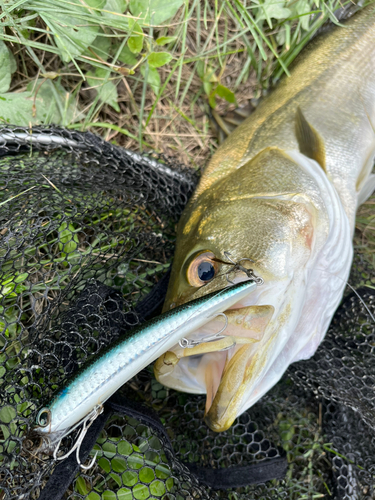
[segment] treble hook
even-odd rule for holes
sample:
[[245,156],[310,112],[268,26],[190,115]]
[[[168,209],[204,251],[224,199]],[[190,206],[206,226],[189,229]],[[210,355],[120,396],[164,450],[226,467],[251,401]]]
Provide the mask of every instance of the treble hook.
[[225,258],[230,261],[233,266],[225,275],[228,283],[235,284],[229,279],[229,275],[231,272],[240,271],[244,272],[247,276],[249,278],[254,281],[258,285],[262,285],[265,281],[260,277],[255,275],[253,269],[249,269],[244,267],[240,263],[245,261],[254,262],[251,258],[241,258],[238,262],[234,262],[229,252],[225,251],[224,254]]
[[[56,461],[60,461],[65,459],[71,455],[76,450],[76,456],[77,462],[80,467],[85,470],[89,469],[94,465],[98,452],[95,453],[95,455],[89,465],[85,466],[86,465],[81,464],[79,454],[81,445],[86,434],[89,428],[97,417],[103,412],[103,405],[96,405],[93,409],[84,419],[80,421],[74,426],[66,433],[60,438],[55,449],[53,453],[53,457]],[[82,428],[79,434],[76,442],[72,448],[64,455],[60,457],[57,457],[57,453],[61,444],[62,439],[73,432],[77,427],[82,424],[83,424]]]
[[220,333],[224,332],[228,325],[228,319],[224,312],[220,312],[215,316],[211,319],[214,319],[219,316],[223,316],[225,319],[225,324],[223,328],[218,332],[212,335],[207,336],[202,338],[198,340],[184,338],[180,339],[179,344],[181,348],[192,348],[197,346],[203,343],[216,341],[226,337]]

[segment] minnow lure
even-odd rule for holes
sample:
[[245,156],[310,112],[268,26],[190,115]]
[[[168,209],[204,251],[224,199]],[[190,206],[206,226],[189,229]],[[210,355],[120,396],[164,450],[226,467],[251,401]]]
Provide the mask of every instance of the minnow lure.
[[[74,447],[64,458],[80,445],[87,429],[102,410],[103,403],[125,383],[140,371],[185,337],[203,326],[254,291],[257,286],[256,282],[250,279],[192,301],[159,316],[128,332],[98,357],[86,368],[80,371],[69,383],[51,402],[48,406],[40,410],[37,416],[37,427],[33,430],[45,437],[54,450],[53,454],[55,458],[62,438],[83,424],[83,428]],[[248,343],[249,339],[239,339],[228,336],[220,336],[220,333],[201,340],[211,344],[211,351],[225,349],[237,343]]]

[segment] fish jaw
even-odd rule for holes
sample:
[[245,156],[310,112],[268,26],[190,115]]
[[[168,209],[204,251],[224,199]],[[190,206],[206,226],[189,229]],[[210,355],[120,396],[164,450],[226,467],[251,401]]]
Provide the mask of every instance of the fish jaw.
[[[318,210],[311,210],[312,235],[306,230],[305,252],[297,252],[297,259],[287,262],[287,271],[278,276],[272,276],[272,268],[256,261],[253,266],[256,272],[266,280],[247,301],[236,304],[228,311],[229,323],[226,333],[230,335],[245,336],[253,333],[243,323],[251,324],[251,318],[241,322],[245,307],[266,308],[273,318],[263,322],[263,331],[256,344],[237,346],[225,352],[217,352],[180,360],[166,376],[157,376],[158,380],[165,385],[188,392],[208,394],[205,419],[210,428],[220,432],[230,427],[236,417],[251,406],[279,380],[291,362],[310,357],[315,351],[325,334],[332,316],[342,296],[352,259],[351,227],[337,192],[318,164],[297,151],[289,151],[285,154],[291,163],[296,164],[317,183],[322,203]],[[180,292],[174,290],[169,300],[173,303],[185,299],[188,288]],[[245,253],[245,246],[241,245],[241,254],[236,248],[233,259],[253,256]],[[203,287],[196,291],[194,295],[206,293],[215,286],[214,279],[211,286]],[[206,334],[206,330],[194,333],[194,338]],[[178,348],[171,350],[179,356]],[[212,332],[213,325],[208,324]]]

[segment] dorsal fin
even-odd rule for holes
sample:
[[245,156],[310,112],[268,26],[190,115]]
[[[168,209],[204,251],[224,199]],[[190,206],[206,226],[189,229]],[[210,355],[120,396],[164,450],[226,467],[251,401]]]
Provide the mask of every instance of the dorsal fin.
[[326,173],[325,150],[324,142],[320,135],[308,122],[304,116],[300,108],[298,106],[296,114],[296,123],[295,130],[300,152],[306,156],[318,162]]

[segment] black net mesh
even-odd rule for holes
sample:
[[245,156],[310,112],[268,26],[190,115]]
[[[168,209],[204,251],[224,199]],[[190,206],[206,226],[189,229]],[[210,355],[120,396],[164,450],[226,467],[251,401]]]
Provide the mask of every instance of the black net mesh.
[[[0,435],[0,499],[38,498],[56,465],[53,458],[33,453],[26,442],[38,411],[82,364],[116,339],[124,330],[141,322],[144,318],[136,306],[159,281],[169,267],[174,247],[175,225],[197,181],[195,173],[160,156],[141,156],[106,143],[91,134],[83,134],[55,128],[29,130],[4,126],[0,131]],[[204,398],[176,392],[162,386],[154,379],[151,368],[144,370],[121,389],[121,394],[132,400],[152,407],[158,414],[170,437],[175,454],[171,454],[167,441],[148,426],[128,416],[112,413],[89,456],[97,455],[93,468],[78,473],[62,498],[95,500],[254,499],[374,499],[375,445],[375,399],[374,326],[370,313],[375,314],[375,300],[370,288],[361,288],[360,294],[370,311],[355,294],[349,292],[336,314],[326,338],[313,359],[292,365],[281,381],[259,402],[240,417],[228,431],[216,435],[203,424]],[[184,463],[216,468],[255,464],[286,455],[288,463],[285,479],[228,490],[215,490],[198,481]],[[371,268],[362,257],[356,256],[350,283],[359,289],[371,276]],[[68,438],[61,451],[66,451],[71,444]]]

